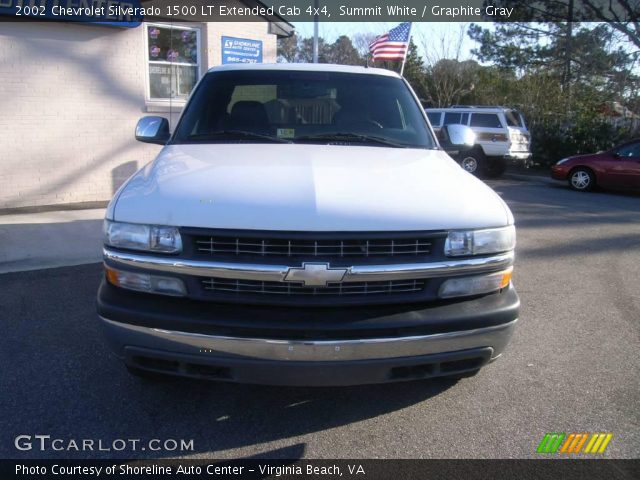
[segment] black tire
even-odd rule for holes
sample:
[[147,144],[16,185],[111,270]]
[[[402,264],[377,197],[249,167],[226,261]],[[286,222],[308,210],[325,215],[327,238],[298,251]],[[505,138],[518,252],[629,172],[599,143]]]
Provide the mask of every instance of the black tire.
[[499,158],[492,161],[487,164],[486,173],[487,178],[498,178],[503,175],[507,168],[507,162],[503,159]]
[[572,170],[569,174],[568,183],[571,188],[578,191],[589,191],[594,189],[596,185],[596,178],[593,172],[589,169],[585,167],[577,167]]
[[460,160],[459,162],[462,168],[466,171],[476,176],[481,176],[485,173],[486,165],[486,157],[483,152],[479,149],[474,149],[466,152],[462,152],[459,156]]

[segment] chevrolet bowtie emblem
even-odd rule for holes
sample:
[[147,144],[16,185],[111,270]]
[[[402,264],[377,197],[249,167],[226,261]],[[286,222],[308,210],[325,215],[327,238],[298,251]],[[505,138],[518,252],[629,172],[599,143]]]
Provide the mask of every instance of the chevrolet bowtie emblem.
[[303,267],[290,267],[284,279],[285,282],[296,282],[301,283],[305,286],[318,287],[326,287],[328,283],[341,282],[348,271],[348,268],[330,268],[329,263],[303,263]]

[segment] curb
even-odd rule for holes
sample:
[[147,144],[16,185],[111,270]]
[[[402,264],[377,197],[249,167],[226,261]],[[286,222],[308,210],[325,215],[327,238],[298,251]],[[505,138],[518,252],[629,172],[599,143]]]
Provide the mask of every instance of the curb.
[[31,206],[0,208],[0,216],[12,215],[31,214],[62,211],[83,210],[102,209],[106,209],[109,202],[107,201],[89,201],[87,202],[82,202],[61,204],[47,205]]
[[42,260],[36,259],[28,259],[21,261],[0,262],[0,275],[25,272],[45,270],[69,267],[73,267],[92,264],[98,264],[102,263],[102,255],[91,258],[76,259],[67,261],[63,260],[59,261]]
[[104,215],[104,209],[95,209],[44,211],[37,213],[25,213],[0,216],[0,274],[54,268],[100,262],[102,258],[102,226]]
[[511,179],[516,180],[534,182],[555,185],[557,184],[556,181],[549,177],[540,175],[514,173],[510,172],[506,172],[503,176],[503,178]]

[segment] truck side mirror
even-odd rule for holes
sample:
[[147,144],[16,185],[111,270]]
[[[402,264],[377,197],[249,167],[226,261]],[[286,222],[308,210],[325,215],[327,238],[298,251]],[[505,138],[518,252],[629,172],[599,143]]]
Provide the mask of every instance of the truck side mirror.
[[476,136],[472,129],[465,125],[459,124],[449,124],[442,127],[442,146],[446,151],[472,148],[475,143]]
[[136,127],[135,136],[136,140],[146,143],[165,145],[170,138],[169,123],[166,118],[157,116],[147,116],[141,118],[138,122]]

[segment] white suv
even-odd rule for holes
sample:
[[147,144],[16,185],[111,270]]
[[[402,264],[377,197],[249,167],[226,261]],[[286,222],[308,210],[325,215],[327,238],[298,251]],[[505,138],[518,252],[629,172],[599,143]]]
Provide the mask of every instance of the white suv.
[[[413,91],[405,80],[388,70],[330,65],[228,65],[211,69],[197,85],[172,135],[166,118],[144,117],[137,126],[137,140],[164,145],[156,159],[127,180],[110,203],[104,224],[104,279],[99,289],[97,305],[100,322],[114,350],[134,375],[167,374],[226,381],[294,385],[341,385],[397,381],[442,376],[469,376],[502,353],[513,331],[520,303],[511,282],[515,242],[514,217],[496,192],[458,166],[441,148]],[[460,144],[458,134],[470,133],[467,127],[445,127],[450,143]]]
[[498,177],[504,172],[508,161],[524,162],[531,157],[530,146],[530,134],[527,128],[522,114],[512,108],[481,106],[455,106],[448,108],[432,108],[426,109],[429,120],[437,134],[443,126],[454,124],[468,125],[476,135],[475,147],[466,151],[462,151],[454,157],[464,169],[477,175],[491,177]]

